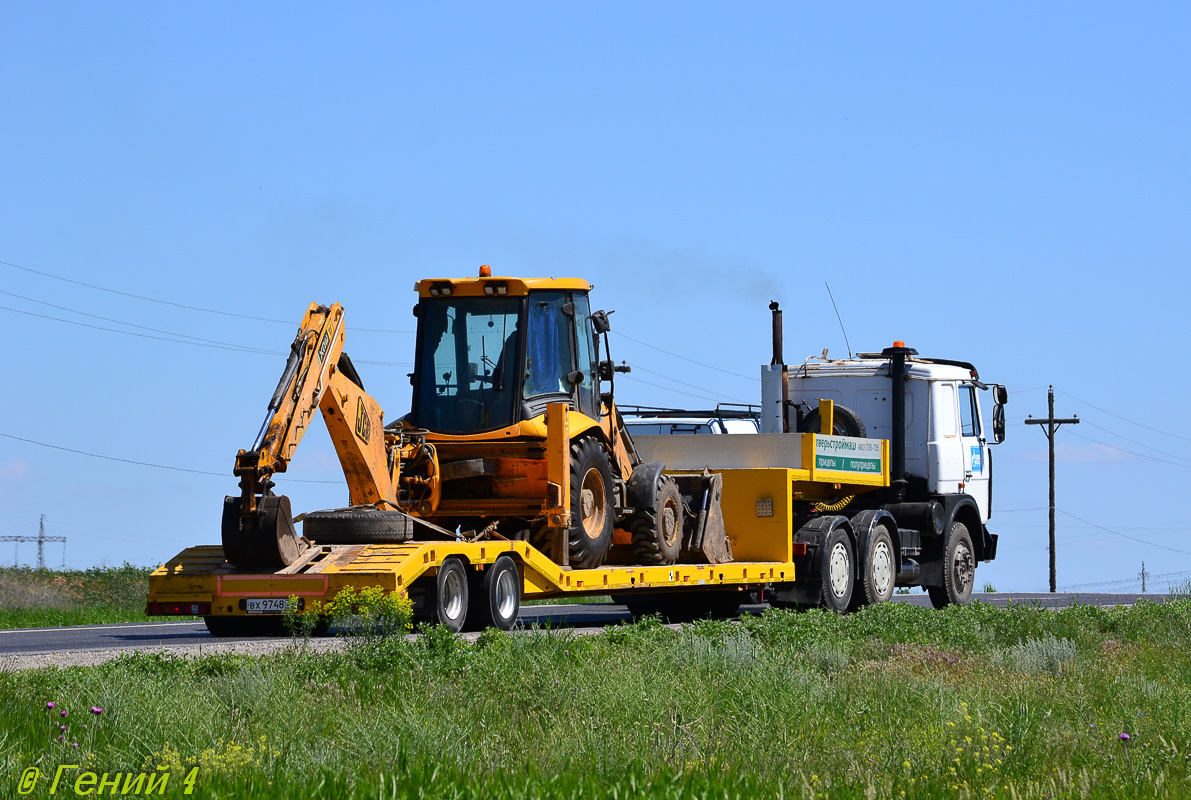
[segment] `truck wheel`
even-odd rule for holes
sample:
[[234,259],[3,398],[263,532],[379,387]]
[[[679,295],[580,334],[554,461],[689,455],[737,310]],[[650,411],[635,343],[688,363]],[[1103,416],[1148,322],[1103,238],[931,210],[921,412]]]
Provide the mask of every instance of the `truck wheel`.
[[414,607],[414,617],[417,622],[425,624],[443,624],[455,633],[462,629],[468,613],[469,597],[467,571],[458,556],[450,556],[443,560],[436,575],[419,578],[410,586],[409,595]]
[[580,569],[596,568],[602,565],[612,543],[614,516],[611,469],[606,451],[598,440],[588,437],[573,442],[571,446],[571,460],[570,493],[572,524],[568,537],[570,567]]
[[638,509],[631,522],[632,540],[638,564],[662,566],[676,563],[682,548],[683,524],[683,507],[682,498],[674,479],[664,476],[658,482],[653,508]]
[[303,537],[318,544],[349,544],[400,543],[412,539],[415,524],[409,516],[402,511],[365,508],[347,508],[310,512],[306,514],[303,523]]
[[871,532],[865,545],[865,555],[860,570],[860,578],[854,589],[851,607],[854,610],[860,606],[885,602],[891,599],[894,592],[896,575],[896,563],[892,538],[887,528],[883,525],[877,525]]
[[469,589],[470,608],[465,629],[470,630],[480,630],[487,627],[495,627],[505,631],[511,630],[518,620],[522,585],[520,573],[515,560],[507,555],[500,555],[491,566],[479,573],[472,573],[479,578],[473,581]]
[[282,636],[286,634],[283,617],[279,615],[264,615],[260,616],[204,616],[204,622],[210,634],[217,638]]
[[820,569],[821,591],[820,605],[824,608],[841,614],[848,610],[855,587],[855,566],[853,545],[846,528],[842,527],[833,530],[829,533],[823,546],[822,564]]
[[[833,428],[832,435],[846,436],[858,438],[866,438],[866,427],[856,412],[844,406],[836,404],[833,411]],[[808,433],[821,433],[822,422],[817,407],[804,418],[799,432]]]
[[943,586],[927,588],[932,604],[935,608],[942,608],[948,605],[962,605],[969,602],[973,588],[976,564],[972,542],[967,528],[963,523],[956,521],[952,525],[945,550],[943,569]]

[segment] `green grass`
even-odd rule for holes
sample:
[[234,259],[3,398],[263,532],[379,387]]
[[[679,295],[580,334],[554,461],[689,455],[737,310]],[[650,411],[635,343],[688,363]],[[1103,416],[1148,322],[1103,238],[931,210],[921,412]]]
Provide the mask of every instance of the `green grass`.
[[[182,771],[200,766],[193,797],[394,798],[769,797],[886,798],[909,797],[1098,798],[1187,797],[1191,792],[1191,600],[1126,608],[1075,607],[1056,612],[1023,605],[1002,609],[980,604],[940,611],[891,603],[848,616],[774,611],[736,623],[704,622],[675,631],[648,620],[587,636],[487,632],[470,645],[438,628],[417,639],[364,639],[337,653],[314,654],[297,643],[290,651],[262,657],[220,655],[187,660],[162,654],[137,654],[97,667],[1,673],[0,754],[0,772],[13,782],[28,765],[52,776],[57,763],[80,764],[110,774],[174,764],[170,790],[180,795]],[[70,711],[66,740],[56,740],[60,719],[44,708],[49,700]],[[100,729],[87,708],[104,707]],[[32,796],[47,795],[46,782]]]
[[144,614],[150,569],[126,564],[120,567],[91,568],[86,570],[39,570],[26,567],[0,567],[0,629],[144,621],[151,619]]

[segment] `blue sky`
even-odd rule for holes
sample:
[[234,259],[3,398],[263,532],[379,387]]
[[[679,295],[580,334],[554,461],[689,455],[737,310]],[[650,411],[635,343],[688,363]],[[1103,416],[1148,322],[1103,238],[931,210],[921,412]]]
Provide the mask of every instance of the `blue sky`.
[[[413,294],[415,278],[471,274],[484,262],[499,274],[584,276],[595,284],[594,305],[615,310],[616,356],[637,368],[618,388],[622,402],[675,405],[758,399],[757,371],[768,358],[768,301],[785,307],[787,358],[846,349],[822,282],[829,280],[854,350],[878,349],[902,338],[924,354],[973,360],[984,378],[1011,387],[1010,421],[1045,414],[1047,384],[1059,389],[1056,410],[1087,422],[1059,433],[1059,585],[1128,588],[1143,559],[1156,576],[1190,577],[1191,432],[1184,422],[1189,379],[1176,363],[1188,338],[1186,269],[1191,249],[1191,71],[1186,4],[935,4],[455,4],[122,4],[114,6],[0,2],[0,262],[0,319],[8,346],[1,433],[125,459],[214,473],[201,475],[104,461],[0,437],[0,534],[34,534],[44,512],[50,533],[68,536],[68,564],[159,563],[187,545],[215,541],[235,451],[251,443],[298,321],[310,300],[344,303],[352,355],[363,377],[391,418],[407,410]],[[1042,432],[1014,423],[996,454],[994,531],[1001,534],[1001,558],[977,574],[1002,590],[1046,588],[1046,456]],[[299,510],[342,505],[346,495],[326,433],[314,430],[283,485]],[[202,313],[129,295],[242,315]]]

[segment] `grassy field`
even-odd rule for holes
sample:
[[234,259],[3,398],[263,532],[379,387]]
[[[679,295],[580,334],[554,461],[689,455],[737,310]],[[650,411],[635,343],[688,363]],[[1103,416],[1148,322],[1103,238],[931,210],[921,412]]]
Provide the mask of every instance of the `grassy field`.
[[0,769],[13,786],[25,768],[37,766],[43,777],[31,797],[45,796],[57,764],[77,764],[101,774],[171,767],[169,794],[183,794],[183,776],[198,765],[193,797],[375,798],[684,797],[897,798],[901,797],[1106,798],[1191,797],[1191,601],[1126,608],[997,609],[981,604],[939,611],[892,603],[847,616],[774,611],[736,623],[706,622],[671,631],[651,619],[590,636],[487,633],[470,645],[437,628],[423,637],[359,640],[341,652],[317,655],[297,643],[288,652],[260,657],[217,655],[188,660],[162,655],[132,655],[99,667],[0,673]]
[[26,567],[0,567],[0,629],[143,621],[150,619],[144,613],[150,569],[126,564],[121,567],[92,568],[85,570],[39,570]]

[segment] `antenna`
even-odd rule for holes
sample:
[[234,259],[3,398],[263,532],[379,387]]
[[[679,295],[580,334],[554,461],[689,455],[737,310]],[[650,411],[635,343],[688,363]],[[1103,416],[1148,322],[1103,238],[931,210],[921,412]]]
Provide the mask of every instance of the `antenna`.
[[829,284],[825,280],[825,286],[827,290],[841,328],[849,354],[849,359],[853,358],[852,353],[844,325],[833,297]]

